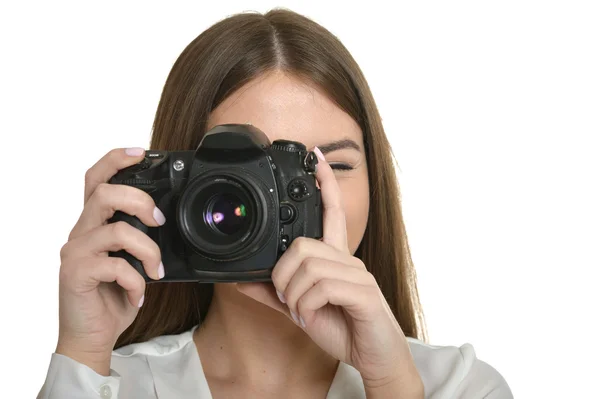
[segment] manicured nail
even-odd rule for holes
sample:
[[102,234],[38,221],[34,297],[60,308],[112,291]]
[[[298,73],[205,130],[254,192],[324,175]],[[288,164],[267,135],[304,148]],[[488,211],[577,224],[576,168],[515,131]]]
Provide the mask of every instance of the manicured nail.
[[283,294],[278,291],[276,291],[277,293],[277,295],[279,299],[282,303],[286,303],[285,296],[284,298]]
[[323,154],[318,147],[315,146],[313,150],[317,156],[320,160],[325,161],[325,158]]
[[292,311],[290,309],[290,313],[293,319],[296,324],[299,324],[299,320],[297,315]]
[[138,308],[139,308],[143,305],[144,299],[145,296],[143,295],[140,300],[138,304]]
[[306,325],[302,317],[300,315],[300,323],[303,329],[307,328],[306,327]]
[[145,151],[143,148],[135,147],[131,148],[127,148],[125,151],[127,155],[132,156],[141,156]]
[[153,212],[153,216],[155,220],[159,225],[163,225],[165,223],[166,219],[164,215],[161,210],[157,207],[155,207]]
[[158,268],[158,275],[159,279],[162,279],[165,275],[164,265],[163,264],[161,260],[159,267]]

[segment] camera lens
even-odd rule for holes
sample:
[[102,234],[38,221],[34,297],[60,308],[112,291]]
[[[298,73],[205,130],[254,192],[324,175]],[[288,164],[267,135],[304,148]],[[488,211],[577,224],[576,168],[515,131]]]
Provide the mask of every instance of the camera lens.
[[199,254],[208,258],[223,261],[239,260],[251,256],[265,245],[273,233],[277,219],[275,203],[269,194],[268,188],[263,185],[260,180],[245,172],[228,169],[227,171],[219,170],[200,175],[188,184],[178,201],[177,221],[180,231],[188,244]]
[[252,234],[257,222],[255,218],[258,204],[248,187],[230,179],[209,179],[202,184],[198,186],[188,202],[186,221],[196,241],[201,242],[202,247],[210,251],[220,248],[224,251],[226,247],[240,245]]
[[223,194],[217,194],[210,199],[204,213],[204,220],[213,230],[219,233],[227,235],[231,235],[239,232],[249,218],[247,206],[243,202],[237,195],[227,193]]

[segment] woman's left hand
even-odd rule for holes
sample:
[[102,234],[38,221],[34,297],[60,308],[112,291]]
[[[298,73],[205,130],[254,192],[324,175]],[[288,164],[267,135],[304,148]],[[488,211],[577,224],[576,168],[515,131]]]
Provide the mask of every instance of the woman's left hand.
[[351,254],[348,247],[345,214],[342,202],[342,196],[334,174],[329,164],[320,158],[317,169],[316,177],[321,189],[323,209],[323,240],[302,237],[296,238],[280,258],[272,271],[272,279],[281,303],[276,304],[272,290],[266,296],[265,285],[260,283],[238,284],[239,291],[286,314],[305,331],[318,346],[335,358],[352,366],[360,372],[366,389],[382,387],[390,384],[401,386],[422,384],[403,331],[396,320],[375,279],[361,260]]

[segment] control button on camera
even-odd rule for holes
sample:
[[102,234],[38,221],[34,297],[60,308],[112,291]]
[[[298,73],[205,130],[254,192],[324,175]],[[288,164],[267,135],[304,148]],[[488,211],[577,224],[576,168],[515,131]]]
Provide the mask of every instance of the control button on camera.
[[173,163],[173,167],[176,171],[180,171],[184,169],[184,163],[183,161],[178,159]]
[[305,145],[301,143],[293,141],[285,140],[276,140],[271,145],[272,149],[283,151],[292,152],[296,152],[305,151],[306,149]]
[[293,219],[294,215],[294,209],[289,205],[285,204],[280,207],[280,218],[281,222],[285,223],[289,222]]
[[281,242],[280,247],[281,252],[284,252],[288,247],[289,242],[289,238],[287,235],[283,235],[281,238]]
[[145,158],[143,160],[136,164],[130,166],[122,170],[129,172],[128,173],[136,174],[150,167],[152,163],[149,159]]
[[150,159],[149,158],[145,158],[141,161],[140,166],[140,168],[143,170],[148,168],[150,167],[152,163]]
[[296,179],[289,183],[288,188],[288,193],[292,199],[298,201],[302,201],[309,197],[310,193],[309,194],[309,189],[305,181],[301,179]]
[[164,155],[163,153],[153,152],[147,152],[146,154],[146,158],[153,159],[161,159],[165,156]]
[[304,159],[304,168],[307,172],[311,173],[315,173],[317,168],[318,160],[315,153],[311,151],[310,152],[309,151]]

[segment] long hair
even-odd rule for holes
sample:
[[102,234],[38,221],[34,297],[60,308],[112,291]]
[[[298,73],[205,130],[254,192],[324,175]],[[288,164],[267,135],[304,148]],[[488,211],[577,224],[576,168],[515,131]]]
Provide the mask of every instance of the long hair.
[[[265,14],[246,12],[230,16],[211,26],[188,45],[177,59],[165,83],[154,121],[150,148],[162,150],[195,150],[206,131],[209,114],[230,95],[247,83],[267,72],[279,70],[313,83],[322,89],[332,101],[356,121],[363,133],[369,177],[370,207],[365,234],[355,254],[375,277],[398,322],[406,336],[427,340],[424,320],[417,289],[415,270],[412,261],[402,214],[400,192],[396,175],[394,158],[369,86],[358,65],[344,45],[328,30],[306,17],[286,9],[276,8]],[[159,283],[147,285],[145,303],[132,324],[120,336],[115,347],[148,340],[161,335],[181,333],[202,322],[209,308],[213,292],[213,284],[183,283]]]

